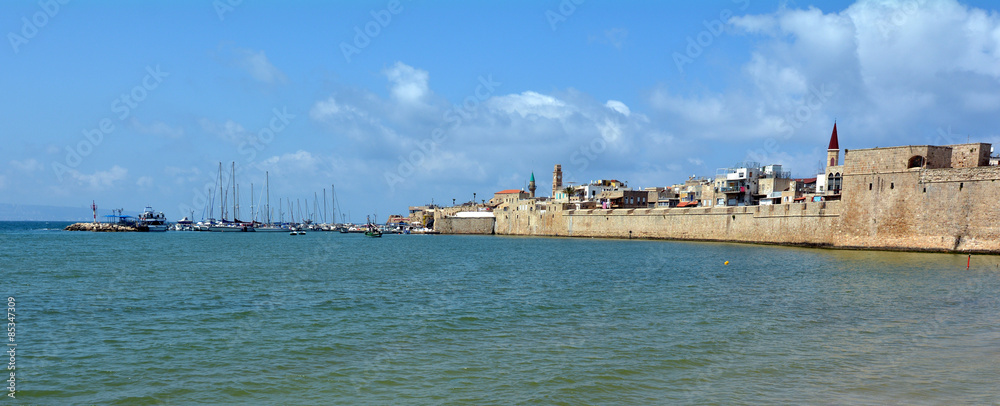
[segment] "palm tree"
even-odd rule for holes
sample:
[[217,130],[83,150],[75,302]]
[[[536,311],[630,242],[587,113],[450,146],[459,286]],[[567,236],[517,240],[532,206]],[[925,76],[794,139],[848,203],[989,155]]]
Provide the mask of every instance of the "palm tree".
[[572,187],[567,187],[563,190],[566,195],[568,200],[572,200],[571,199],[575,193],[575,189]]

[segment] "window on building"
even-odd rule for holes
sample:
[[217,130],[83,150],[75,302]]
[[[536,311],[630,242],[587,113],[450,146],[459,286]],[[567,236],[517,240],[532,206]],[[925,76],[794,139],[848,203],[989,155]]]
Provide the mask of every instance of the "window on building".
[[910,158],[907,165],[907,168],[920,168],[924,167],[925,163],[925,158],[922,156],[917,155]]

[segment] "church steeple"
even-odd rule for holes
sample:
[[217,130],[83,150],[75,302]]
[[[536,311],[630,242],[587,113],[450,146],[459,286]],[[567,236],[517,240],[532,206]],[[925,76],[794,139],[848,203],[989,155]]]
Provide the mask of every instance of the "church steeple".
[[839,145],[837,129],[836,123],[835,121],[834,125],[828,148],[828,155],[827,162],[828,166],[839,166]]
[[828,148],[828,150],[839,150],[839,144],[836,123],[835,121],[830,141]]

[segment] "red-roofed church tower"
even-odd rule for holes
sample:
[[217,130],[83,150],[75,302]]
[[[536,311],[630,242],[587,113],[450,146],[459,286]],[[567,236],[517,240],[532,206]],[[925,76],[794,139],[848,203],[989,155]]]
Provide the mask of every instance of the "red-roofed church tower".
[[840,150],[836,123],[835,121],[828,148],[827,163],[824,180],[818,180],[817,185],[819,189],[818,192],[830,195],[839,195],[841,192],[843,173],[843,167],[839,161]]
[[836,123],[835,122],[829,144],[828,149],[828,158],[827,160],[828,166],[839,166],[839,151],[840,153],[838,138]]

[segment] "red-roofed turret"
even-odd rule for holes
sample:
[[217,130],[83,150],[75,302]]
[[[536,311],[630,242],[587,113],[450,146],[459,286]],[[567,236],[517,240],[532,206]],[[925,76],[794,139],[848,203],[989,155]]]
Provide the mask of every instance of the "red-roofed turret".
[[833,129],[828,148],[830,150],[839,150],[839,146],[837,130],[836,124],[835,122]]

